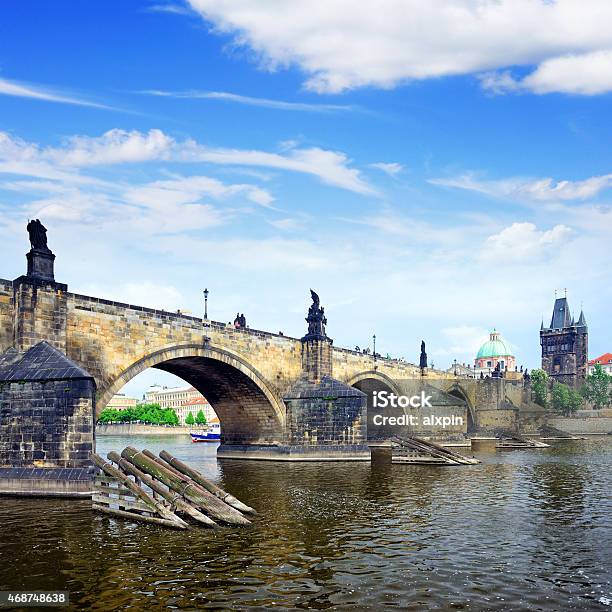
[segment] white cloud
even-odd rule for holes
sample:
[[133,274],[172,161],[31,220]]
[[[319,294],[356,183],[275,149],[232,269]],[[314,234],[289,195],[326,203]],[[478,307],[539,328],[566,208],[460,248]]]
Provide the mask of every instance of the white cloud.
[[596,196],[603,191],[612,187],[612,174],[591,177],[580,181],[572,181],[566,180],[556,181],[551,178],[530,179],[526,178],[514,178],[493,181],[479,180],[472,174],[465,174],[457,177],[429,179],[432,184],[474,191],[494,197],[523,201],[549,202],[558,201],[585,200]]
[[392,177],[396,176],[403,171],[404,167],[400,163],[392,162],[390,163],[380,162],[370,164],[370,167],[377,169],[383,172]]
[[[114,129],[96,137],[76,135],[69,138],[61,146],[42,148],[0,131],[0,172],[29,175],[52,179],[68,178],[64,169],[162,160],[175,163],[192,163],[201,162],[233,166],[252,166],[278,169],[302,173],[317,177],[324,183],[365,195],[375,195],[375,190],[363,179],[359,170],[350,166],[350,161],[344,153],[315,147],[307,148],[286,147],[281,154],[257,150],[231,149],[208,147],[191,140],[179,142],[158,129],[151,129],[147,133]],[[261,191],[259,204],[265,204],[266,196]]]
[[61,165],[79,167],[93,165],[103,165],[140,162],[161,159],[167,159],[170,151],[174,144],[174,140],[158,129],[152,129],[146,134],[136,130],[128,131],[117,129],[107,131],[101,137],[78,136],[71,136],[62,148],[49,148],[42,152],[44,157]]
[[211,148],[195,145],[191,148],[185,147],[180,155],[184,161],[201,161],[218,164],[267,167],[298,172],[316,176],[325,183],[361,194],[375,195],[375,191],[361,176],[359,170],[349,167],[350,160],[344,153],[315,147],[289,150],[285,155],[255,150]]
[[322,113],[355,111],[360,109],[358,107],[347,105],[306,103],[293,102],[264,98],[241,95],[227,92],[205,91],[190,90],[190,91],[177,92],[158,90],[146,90],[139,93],[142,93],[162,97],[184,98],[191,99],[208,99],[226,101],[246,105],[281,110]]
[[0,95],[34,99],[52,102],[111,110],[116,110],[108,106],[90,101],[85,99],[60,93],[44,86],[12,81],[0,78]]
[[155,4],[148,7],[145,9],[149,12],[167,13],[171,14],[182,15],[190,15],[192,14],[189,8],[181,4],[166,3],[168,4]]
[[[572,54],[581,55],[612,49],[612,3],[606,0],[439,0],[435,3],[418,0],[382,0],[376,3],[347,0],[271,0],[255,3],[249,0],[189,0],[191,7],[221,33],[233,35],[236,43],[250,48],[263,67],[270,70],[296,65],[307,74],[306,88],[317,92],[334,93],[362,86],[392,87],[403,81],[503,69],[513,66],[530,66]],[[587,90],[600,88],[610,77],[594,65],[592,79],[600,84],[589,84]],[[552,68],[542,65],[544,72],[550,72]]]
[[197,202],[204,196],[208,196],[218,199],[226,198],[239,194],[244,194],[249,200],[262,206],[269,207],[273,199],[269,192],[255,185],[243,184],[226,184],[214,178],[203,176],[179,177],[171,180],[157,181],[140,186],[130,188],[125,195],[127,201],[137,204],[153,204],[162,207],[168,205],[185,204]]
[[491,236],[487,239],[482,252],[483,259],[490,261],[496,261],[515,262],[537,258],[545,254],[551,249],[566,243],[572,232],[570,228],[561,224],[554,226],[551,230],[540,231],[533,223],[523,222],[521,223],[514,223],[497,234]]
[[574,54],[548,59],[543,62],[532,72],[520,80],[516,80],[509,71],[489,73],[481,76],[481,81],[484,88],[496,93],[504,93],[512,91],[529,91],[537,94],[562,93],[581,95],[595,95],[612,91],[612,50],[608,49],[582,54]]
[[299,220],[295,218],[283,218],[279,219],[270,221],[270,225],[278,229],[285,231],[294,231],[303,228],[303,221]]

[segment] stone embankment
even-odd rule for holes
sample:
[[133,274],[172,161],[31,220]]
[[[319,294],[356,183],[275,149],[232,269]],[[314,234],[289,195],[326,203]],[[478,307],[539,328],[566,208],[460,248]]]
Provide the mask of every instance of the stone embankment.
[[95,429],[96,436],[113,435],[188,435],[191,428],[183,426],[175,426],[153,425],[141,423],[98,423]]
[[601,410],[585,410],[577,411],[572,417],[555,417],[549,419],[549,424],[552,426],[572,434],[607,434],[612,432],[612,409],[605,409]]

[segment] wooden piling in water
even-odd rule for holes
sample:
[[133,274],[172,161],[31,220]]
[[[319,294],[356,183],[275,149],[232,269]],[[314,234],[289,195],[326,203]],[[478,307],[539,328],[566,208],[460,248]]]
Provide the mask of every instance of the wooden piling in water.
[[457,464],[471,465],[481,463],[478,459],[466,457],[434,443],[430,441],[426,441],[416,437],[406,437],[394,436],[391,440],[399,446],[409,448],[422,453],[427,454],[438,459],[443,463],[451,465],[459,465]]
[[232,495],[226,492],[216,485],[208,480],[199,472],[190,467],[183,462],[163,449],[159,454],[161,459],[183,475],[187,476],[211,493],[226,503],[240,511],[251,514],[256,514],[255,510],[242,502]]
[[[156,523],[183,529],[187,528],[187,523],[170,511],[161,503],[156,500],[129,478],[129,476],[93,452],[91,458],[93,463],[98,467],[106,474],[120,483],[133,494],[134,497],[142,502],[143,506],[136,508],[150,512],[152,514],[158,514],[161,518],[141,514],[113,508],[109,505],[97,503],[101,501],[94,498],[93,508],[109,514]],[[110,503],[114,500],[109,497],[107,502]]]
[[122,451],[121,456],[146,473],[160,481],[173,490],[179,493],[190,502],[201,509],[212,518],[234,525],[249,525],[250,521],[244,517],[241,513],[201,487],[184,474],[181,479],[174,471],[161,464],[161,460],[154,460],[133,447],[127,447]]
[[202,513],[186,501],[177,493],[172,491],[139,469],[133,464],[119,455],[119,454],[113,451],[108,453],[107,457],[122,468],[125,472],[130,473],[169,502],[173,507],[208,527],[215,528],[219,526],[212,519]]

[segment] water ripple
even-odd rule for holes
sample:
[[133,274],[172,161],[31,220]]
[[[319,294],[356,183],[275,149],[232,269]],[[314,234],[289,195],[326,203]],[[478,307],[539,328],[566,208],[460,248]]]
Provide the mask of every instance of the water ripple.
[[85,501],[0,499],[0,589],[70,590],[73,610],[214,609],[279,609],[526,610],[610,610],[612,601],[612,499],[612,440],[605,438],[561,444],[546,450],[478,454],[484,463],[464,468],[448,468],[360,463],[282,464],[262,462],[216,461],[211,448],[168,439],[100,439],[101,452],[133,443],[157,451],[164,447],[197,467],[260,512],[252,527],[211,531],[193,529],[186,533],[113,519],[93,513]]

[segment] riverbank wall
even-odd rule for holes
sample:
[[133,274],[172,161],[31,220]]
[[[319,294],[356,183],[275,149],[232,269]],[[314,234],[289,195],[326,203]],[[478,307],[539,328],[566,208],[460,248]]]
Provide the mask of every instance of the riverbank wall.
[[178,426],[150,425],[142,423],[100,423],[96,425],[95,432],[96,436],[115,435],[189,435],[190,427]]
[[570,417],[550,417],[548,423],[552,426],[572,434],[607,434],[612,432],[612,409],[605,409],[601,410],[586,410],[578,411]]

